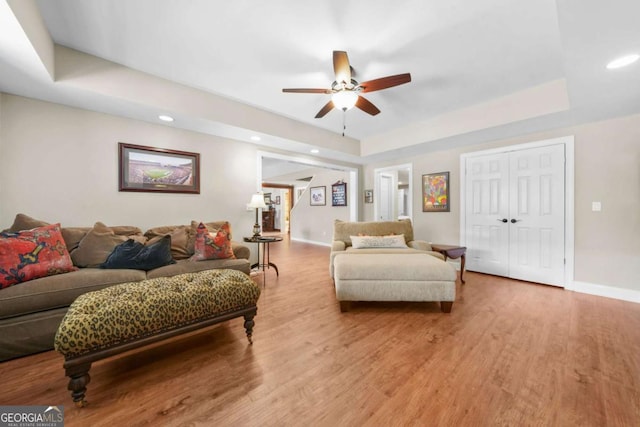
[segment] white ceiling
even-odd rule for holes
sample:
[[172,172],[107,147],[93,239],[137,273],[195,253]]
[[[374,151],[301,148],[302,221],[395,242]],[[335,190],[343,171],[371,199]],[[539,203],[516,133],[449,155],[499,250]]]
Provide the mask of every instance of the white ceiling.
[[[455,143],[456,138],[470,143],[594,120],[640,112],[640,63],[613,72],[605,69],[606,62],[622,54],[640,51],[640,0],[426,0],[346,2],[342,0],[307,2],[292,0],[271,1],[153,0],[84,0],[31,1],[1,0],[0,14],[13,13],[27,35],[31,35],[24,15],[41,12],[43,26],[55,43],[149,74],[303,123],[309,131],[292,134],[287,123],[274,130],[263,127],[261,144],[307,153],[310,146],[326,149],[319,156],[360,163],[379,158],[369,153],[391,156],[440,141]],[[18,35],[4,31],[0,44],[0,90],[145,120],[155,120],[153,98],[126,101],[106,84],[94,92],[63,83],[65,79],[42,77],[46,58],[22,60],[18,46],[26,40],[7,40]],[[412,83],[365,95],[383,112],[373,117],[355,109],[344,114],[336,109],[320,120],[313,117],[328,100],[328,95],[281,93],[284,87],[328,88],[333,80],[332,50],[346,50],[359,82],[410,71]],[[529,101],[518,102],[518,95],[558,81],[567,107],[559,108],[557,101],[537,107],[534,112],[504,116],[473,127],[449,127],[446,132],[430,132],[431,124],[455,121],[463,111],[502,101],[510,111],[526,108]],[[238,124],[213,111],[208,117],[199,117],[188,104],[174,110],[175,126],[246,140],[255,131],[250,124]],[[345,145],[383,142],[383,147],[347,151],[339,146],[344,118],[346,123]],[[306,139],[303,135],[319,127],[325,132]],[[58,58],[56,74],[63,68],[69,74],[70,61],[63,65]],[[34,10],[24,11],[31,2]],[[36,44],[33,35],[26,41]],[[76,75],[86,70],[70,70]]]

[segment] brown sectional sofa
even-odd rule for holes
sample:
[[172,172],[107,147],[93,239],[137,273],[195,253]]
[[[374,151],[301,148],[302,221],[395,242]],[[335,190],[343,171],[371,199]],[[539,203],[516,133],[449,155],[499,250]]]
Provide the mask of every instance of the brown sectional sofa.
[[[79,267],[76,271],[35,279],[0,290],[0,361],[48,350],[53,348],[54,337],[59,324],[71,303],[81,294],[121,283],[141,281],[148,278],[167,277],[185,273],[216,269],[234,269],[250,274],[250,249],[239,242],[231,242],[236,259],[219,259],[200,261],[188,260],[194,251],[194,237],[198,222],[188,225],[156,227],[143,233],[139,228],[129,226],[107,227],[112,238],[117,241],[125,241],[128,237],[143,242],[169,234],[172,238],[171,254],[176,263],[146,271],[130,269],[105,269],[84,265],[101,250],[97,242],[91,239],[98,227],[62,227],[62,235],[74,264]],[[19,214],[9,231],[14,232],[29,229],[48,224]],[[218,230],[224,221],[205,223],[210,230]],[[94,246],[87,253],[86,246],[90,243]],[[113,248],[104,247],[106,255]]]

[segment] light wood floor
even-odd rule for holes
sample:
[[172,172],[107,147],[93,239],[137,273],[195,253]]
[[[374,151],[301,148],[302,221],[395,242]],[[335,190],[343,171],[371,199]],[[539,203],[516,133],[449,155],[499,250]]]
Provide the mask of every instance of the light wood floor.
[[494,425],[509,426],[640,426],[640,305],[473,273],[466,274],[467,284],[459,287],[451,315],[442,313],[437,303],[360,303],[341,315],[328,271],[328,248],[286,241],[272,245],[271,258],[281,270],[279,279],[269,270],[259,303],[253,346],[247,346],[241,319],[94,364],[87,395],[89,407],[76,409],[67,391],[61,356],[52,351],[0,364],[0,404],[64,405],[66,426],[130,425],[279,426],[386,426],[405,425],[428,426]]

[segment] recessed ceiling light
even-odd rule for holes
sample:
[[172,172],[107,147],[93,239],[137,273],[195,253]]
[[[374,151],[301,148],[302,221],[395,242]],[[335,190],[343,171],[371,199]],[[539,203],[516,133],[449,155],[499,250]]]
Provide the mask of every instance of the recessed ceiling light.
[[319,152],[319,150],[317,149],[311,149],[310,152],[314,154],[318,154]]
[[172,122],[174,121],[173,117],[166,115],[159,115],[158,118],[163,121],[168,122]]
[[640,55],[636,54],[631,54],[616,59],[612,61],[607,64],[607,69],[615,69],[627,66],[635,62],[640,59]]
[[259,136],[255,135],[253,136],[251,136],[250,139],[254,141],[259,141],[262,139]]

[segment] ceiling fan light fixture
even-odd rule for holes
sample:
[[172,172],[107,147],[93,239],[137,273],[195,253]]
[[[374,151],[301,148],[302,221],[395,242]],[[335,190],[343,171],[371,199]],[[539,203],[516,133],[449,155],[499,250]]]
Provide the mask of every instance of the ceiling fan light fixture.
[[348,110],[354,107],[358,99],[358,95],[357,92],[350,90],[340,90],[342,91],[335,92],[332,96],[332,101],[335,107],[344,111]]

